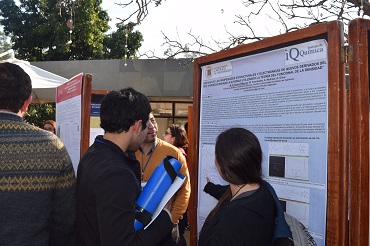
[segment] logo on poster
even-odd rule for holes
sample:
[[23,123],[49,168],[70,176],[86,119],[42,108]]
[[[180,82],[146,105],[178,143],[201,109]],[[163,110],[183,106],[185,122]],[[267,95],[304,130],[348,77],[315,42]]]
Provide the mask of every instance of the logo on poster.
[[313,60],[323,59],[327,57],[327,48],[324,42],[310,42],[303,45],[292,46],[285,49],[284,48],[285,60],[285,65],[288,65],[296,63],[305,62]]
[[207,66],[202,68],[203,70],[203,78],[209,79],[213,79],[222,77],[226,77],[232,75],[232,66],[230,61],[225,61],[227,62],[221,62],[213,65],[209,65]]
[[225,74],[229,75],[229,74],[232,70],[231,66],[228,64],[223,64],[223,65],[216,67],[215,66],[213,70],[215,75],[221,75]]
[[205,73],[206,78],[211,78],[213,74],[213,70],[211,66],[208,66],[207,68],[206,66]]

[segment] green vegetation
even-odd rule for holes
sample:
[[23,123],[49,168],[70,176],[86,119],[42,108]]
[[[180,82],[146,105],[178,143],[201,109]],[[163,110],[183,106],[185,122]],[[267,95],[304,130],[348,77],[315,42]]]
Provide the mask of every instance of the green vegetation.
[[[126,53],[126,58],[135,58],[135,55],[141,45],[143,39],[141,33],[137,31],[133,31],[133,24],[119,24],[116,31],[107,35],[109,28],[108,24],[109,18],[108,13],[101,8],[102,0],[80,0],[78,1],[66,0],[0,0],[0,23],[3,27],[3,31],[11,40],[11,47],[15,52],[17,59],[31,61],[52,61],[75,60],[104,59],[123,59]],[[126,48],[126,32],[128,36],[128,45]]]
[[24,118],[26,122],[32,124],[41,128],[43,127],[43,123],[47,120],[55,120],[55,103],[47,103],[45,104],[31,104],[28,109],[27,113]]
[[[130,23],[126,25],[122,23],[117,25],[117,30],[107,35],[109,28],[108,24],[109,18],[108,13],[101,8],[102,0],[18,0],[0,0],[0,24],[4,30],[0,32],[0,53],[8,50],[12,48],[15,52],[15,58],[31,62],[36,61],[88,60],[91,59],[113,59],[136,58],[136,54],[141,45],[143,38],[141,33],[133,30],[134,24]],[[36,126],[42,127],[44,121],[50,119],[55,120],[55,103],[49,104],[31,104],[24,120]],[[0,58],[0,60],[4,60],[10,57],[6,56]]]

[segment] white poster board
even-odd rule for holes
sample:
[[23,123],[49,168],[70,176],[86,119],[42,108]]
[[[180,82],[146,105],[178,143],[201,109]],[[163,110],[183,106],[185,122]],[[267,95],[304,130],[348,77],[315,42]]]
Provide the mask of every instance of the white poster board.
[[81,106],[81,102],[82,84],[83,74],[81,73],[72,78],[68,81],[57,87],[56,104],[56,114],[57,130],[57,134],[64,143],[72,161],[75,172],[77,175],[77,169],[80,158],[81,130],[81,113],[82,109]]
[[213,183],[223,183],[214,164],[214,149],[216,138],[222,131],[232,127],[243,127],[254,133],[259,139],[263,152],[263,161],[262,166],[264,178],[274,187],[287,212],[297,218],[306,226],[318,245],[325,245],[327,193],[327,165],[328,129],[328,53],[326,40],[316,40],[257,54],[202,66],[200,116],[198,202],[197,224],[199,232],[209,212],[215,205],[217,201],[203,191],[208,176]]

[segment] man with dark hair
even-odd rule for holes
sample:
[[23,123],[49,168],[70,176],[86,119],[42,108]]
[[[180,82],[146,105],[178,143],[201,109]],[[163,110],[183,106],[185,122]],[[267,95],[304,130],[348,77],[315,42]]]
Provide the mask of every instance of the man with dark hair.
[[146,96],[129,87],[118,91],[113,91],[109,93],[102,99],[100,111],[101,126],[104,130],[104,135],[96,137],[95,141],[80,160],[77,177],[77,245],[161,245],[163,240],[171,238],[172,223],[170,213],[166,208],[161,212],[154,222],[145,230],[135,231],[134,226],[136,201],[141,191],[140,176],[140,165],[133,154],[144,140],[148,132],[148,126],[152,123],[148,120],[151,109],[150,103]]
[[1,226],[0,233],[0,245],[64,245],[71,245],[75,227],[75,201],[76,190],[75,175],[70,157],[64,145],[56,135],[24,122],[22,118],[32,100],[32,87],[30,77],[17,65],[9,63],[0,63],[0,186],[0,202],[1,206],[0,215]]
[[[172,245],[181,245],[186,244],[185,238],[183,237],[183,233],[178,234],[178,223],[182,218],[187,209],[190,197],[191,190],[190,183],[190,177],[185,157],[179,149],[172,145],[162,140],[157,137],[158,125],[152,112],[149,116],[150,125],[144,141],[140,146],[139,150],[135,154],[137,159],[140,161],[141,177],[141,182],[147,182],[156,168],[166,156],[171,156],[177,159],[182,165],[179,173],[185,176],[186,178],[183,184],[179,189],[171,200],[172,202],[172,207],[171,212],[174,229],[174,235],[180,234],[178,239],[175,235]],[[172,244],[170,243],[165,246]]]

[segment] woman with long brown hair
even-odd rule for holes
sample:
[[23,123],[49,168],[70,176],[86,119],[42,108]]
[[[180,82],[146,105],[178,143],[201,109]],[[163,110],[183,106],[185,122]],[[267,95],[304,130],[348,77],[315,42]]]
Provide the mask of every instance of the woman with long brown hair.
[[230,188],[225,193],[219,201],[215,208],[211,211],[206,220],[200,233],[198,246],[219,245],[271,245],[273,238],[276,214],[274,200],[262,178],[262,152],[260,144],[256,136],[251,132],[243,128],[230,128],[219,135],[216,141],[215,150],[215,163],[218,171],[222,178],[230,184]]

